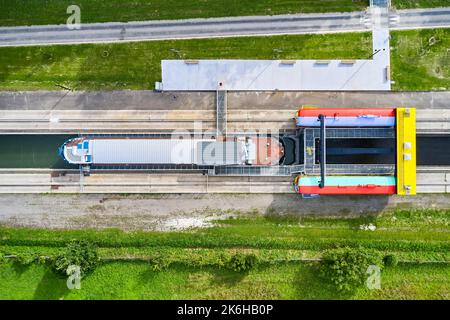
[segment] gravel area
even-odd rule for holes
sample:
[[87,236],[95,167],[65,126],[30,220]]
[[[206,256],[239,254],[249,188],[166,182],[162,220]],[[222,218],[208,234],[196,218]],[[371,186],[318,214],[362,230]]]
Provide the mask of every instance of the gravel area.
[[314,199],[303,199],[295,194],[220,194],[120,195],[100,194],[76,195],[0,194],[0,225],[7,226],[71,229],[90,228],[119,228],[125,230],[183,230],[195,227],[207,227],[211,225],[211,220],[232,216],[267,215],[297,215],[332,216],[347,217],[380,213],[398,208],[431,208],[450,209],[450,195],[420,195],[413,197],[325,197]]

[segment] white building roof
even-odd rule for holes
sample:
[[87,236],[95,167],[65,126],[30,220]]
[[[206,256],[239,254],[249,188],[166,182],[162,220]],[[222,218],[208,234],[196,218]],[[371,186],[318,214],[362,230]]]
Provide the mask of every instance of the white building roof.
[[388,64],[376,59],[372,60],[357,60],[351,61],[333,60],[324,62],[315,60],[295,60],[291,65],[279,60],[201,60],[196,63],[186,63],[182,60],[162,60],[162,68],[163,90],[173,91],[184,90],[206,90],[211,91],[220,89],[231,90],[351,90],[390,90],[390,80],[386,77],[386,73]]

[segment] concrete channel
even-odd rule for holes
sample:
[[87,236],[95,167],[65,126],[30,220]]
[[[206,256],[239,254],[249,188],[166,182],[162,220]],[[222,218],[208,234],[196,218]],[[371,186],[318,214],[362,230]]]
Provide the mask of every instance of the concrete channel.
[[[0,92],[0,134],[34,134],[41,133],[62,134],[131,132],[136,133],[148,133],[193,130],[214,131],[216,126],[216,113],[215,92],[196,92],[192,93],[180,92],[124,91],[100,92],[66,92],[62,91],[44,92]],[[326,107],[395,107],[400,106],[417,108],[417,133],[441,134],[450,132],[450,92],[331,92],[227,92],[227,129],[229,133],[253,130],[289,130],[294,129],[293,117],[301,105],[308,105]]]
[[[215,112],[215,92],[197,92],[193,93],[138,91],[87,92],[51,91],[47,92],[0,92],[0,141],[4,147],[0,161],[0,193],[154,193],[292,193],[291,178],[281,177],[210,177],[199,174],[186,174],[137,172],[121,173],[98,173],[89,177],[83,177],[77,168],[71,167],[60,160],[57,154],[57,147],[69,137],[87,133],[148,133],[198,129],[200,121],[202,130],[214,130],[216,125]],[[281,131],[294,129],[293,117],[300,106],[305,105],[328,107],[383,107],[408,106],[417,108],[418,154],[418,164],[427,168],[418,170],[418,192],[449,192],[450,176],[447,169],[450,164],[450,148],[440,148],[437,154],[433,146],[440,138],[443,145],[450,145],[450,92],[227,92],[228,107],[227,122],[228,132],[263,130]]]
[[[245,176],[235,177],[209,176],[196,173],[160,173],[138,172],[116,173],[98,173],[85,177],[76,169],[63,170],[47,169],[0,169],[0,193],[109,193],[192,194],[221,193],[239,194],[243,193],[254,194],[276,194],[293,193],[293,177],[263,177]],[[417,193],[450,193],[450,167],[418,167],[417,180]]]

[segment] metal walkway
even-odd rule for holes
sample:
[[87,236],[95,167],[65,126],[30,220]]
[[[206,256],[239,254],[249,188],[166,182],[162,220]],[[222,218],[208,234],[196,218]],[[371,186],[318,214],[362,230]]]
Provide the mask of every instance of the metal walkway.
[[226,137],[227,135],[227,91],[225,90],[217,90],[216,97],[216,120],[217,136],[221,136]]
[[[326,135],[327,139],[387,139],[385,138],[395,139],[395,128],[326,128]],[[327,164],[326,166],[328,174],[391,174],[395,173],[395,165],[391,164]],[[320,165],[316,163],[316,140],[320,138],[320,128],[306,128],[304,131],[304,170],[305,174],[317,174],[321,172]]]
[[214,170],[209,174],[219,176],[290,176],[296,173],[301,173],[305,170],[303,165],[297,165],[295,166],[237,166],[215,167]]

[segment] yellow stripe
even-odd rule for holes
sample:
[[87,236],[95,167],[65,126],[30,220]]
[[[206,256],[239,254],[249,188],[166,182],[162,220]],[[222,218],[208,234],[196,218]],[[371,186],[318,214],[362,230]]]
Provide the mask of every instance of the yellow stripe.
[[396,127],[397,135],[397,194],[402,195],[416,195],[416,113],[414,108],[396,108],[396,119],[397,123]]

